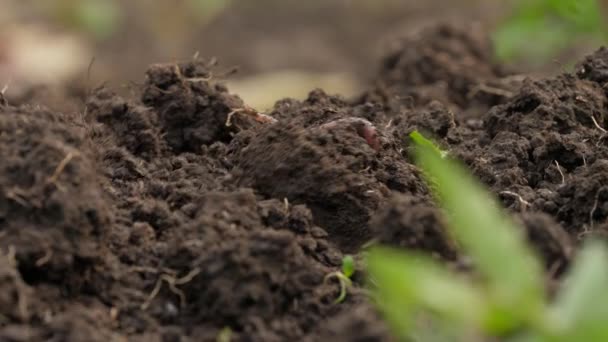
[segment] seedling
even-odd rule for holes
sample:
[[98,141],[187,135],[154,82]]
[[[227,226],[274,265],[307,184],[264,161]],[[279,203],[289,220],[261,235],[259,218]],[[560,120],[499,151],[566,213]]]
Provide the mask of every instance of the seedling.
[[477,181],[457,162],[441,154],[435,146],[415,131],[411,137],[416,146],[415,158],[426,179],[434,182],[433,194],[446,213],[449,231],[475,265],[476,274],[472,279],[451,272],[428,256],[382,247],[372,247],[366,258],[370,285],[375,300],[398,337],[410,341],[475,341],[494,340],[514,342],[573,342],[577,341],[596,342],[608,341],[608,328],[604,324],[608,319],[608,252],[604,245],[596,242],[587,244],[580,253],[555,300],[550,303],[546,297],[541,264],[527,244],[519,228],[500,210],[498,205]]
[[348,288],[352,287],[352,282],[351,278],[355,271],[355,265],[353,257],[347,254],[342,260],[341,271],[336,271],[329,274],[325,276],[324,282],[326,282],[330,279],[334,277],[339,281],[340,287],[340,292],[338,297],[334,302],[335,304],[343,302],[346,297]]
[[447,157],[447,152],[440,149],[430,140],[425,137],[420,133],[417,131],[412,131],[414,132],[410,133],[410,138],[416,145],[421,146],[425,146],[425,147],[430,149],[443,158]]

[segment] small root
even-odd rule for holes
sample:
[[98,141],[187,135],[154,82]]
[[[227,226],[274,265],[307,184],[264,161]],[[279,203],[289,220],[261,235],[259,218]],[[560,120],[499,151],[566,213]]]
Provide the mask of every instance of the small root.
[[9,85],[8,84],[8,82],[2,89],[0,92],[0,106],[8,106],[8,101],[6,100],[5,93],[8,89]]
[[372,238],[364,243],[361,247],[361,250],[367,250],[375,245],[377,245],[379,242],[379,238],[375,237],[376,238]]
[[266,124],[270,123],[271,124],[275,123],[278,121],[272,117],[265,114],[261,113],[250,107],[246,106],[246,107],[234,109],[228,113],[227,118],[225,125],[228,127],[232,127],[232,120],[233,116],[239,113],[242,113],[252,117],[255,121]]
[[597,129],[598,128],[602,133],[607,134],[608,134],[608,131],[607,131],[599,125],[594,116],[592,115],[591,114],[591,118],[593,122]]
[[500,96],[507,98],[510,98],[514,96],[514,93],[510,91],[485,84],[482,83],[471,89],[467,95],[467,96],[470,100],[472,98],[476,95],[481,92],[484,92],[488,94]]
[[[16,252],[15,248],[13,245],[9,245],[8,248],[8,250],[5,256],[6,256],[8,263],[11,267],[17,267]],[[0,254],[3,254],[3,251],[1,247],[0,250]]]
[[176,280],[175,279],[175,284],[178,285],[182,285],[188,283],[194,279],[201,271],[201,269],[197,267],[193,269],[187,274],[183,277]]
[[[187,274],[183,277],[179,278],[175,278],[175,277],[166,273],[161,275],[158,279],[152,291],[146,300],[141,306],[141,310],[146,310],[159,293],[162,286],[163,281],[167,282],[170,291],[175,294],[180,298],[180,304],[183,309],[187,304],[186,297],[182,290],[178,289],[176,285],[182,285],[187,283],[191,281],[202,271],[198,267],[193,269]],[[154,269],[142,268],[142,270],[149,271]]]
[[53,253],[51,249],[47,249],[44,255],[35,262],[36,267],[41,267],[48,263],[51,260]]
[[70,151],[58,165],[53,173],[49,178],[47,181],[50,184],[55,184],[56,186],[56,183],[61,174],[69,163],[73,158],[74,157],[74,153]]
[[176,282],[175,278],[163,275],[162,277],[168,284],[169,290],[175,294],[180,298],[180,307],[183,308],[186,306],[186,298],[185,294],[181,290],[177,288],[175,284]]
[[608,134],[604,133],[606,134],[602,134],[598,140],[596,144],[596,147],[600,147],[600,145],[605,138],[608,137]]
[[154,299],[155,299],[159,292],[161,288],[163,280],[163,278],[162,277],[157,280],[157,281],[152,291],[146,300],[141,306],[142,311],[143,310],[147,310],[150,305]]
[[184,82],[185,81],[193,83],[202,82],[207,82],[213,79],[213,75],[210,71],[209,76],[205,77],[204,77],[184,78]]
[[[15,284],[17,291],[17,307],[21,321],[26,321],[30,317],[28,308],[27,297],[24,293],[26,288],[26,286],[21,278],[16,274],[15,280]],[[7,253],[4,255],[9,265],[14,268],[17,274],[18,263],[16,259],[16,250],[13,245],[9,245]],[[1,248],[0,249],[0,254],[4,254]]]
[[109,315],[110,313],[110,318],[112,321],[116,321],[118,317],[120,312],[118,308],[114,307],[113,306],[110,310]]
[[287,216],[289,213],[289,211],[290,205],[287,197],[285,197],[284,200],[284,212]]
[[243,111],[244,109],[240,108],[242,109],[238,109],[232,110],[232,111],[228,113],[227,118],[225,124],[226,127],[231,127],[232,125],[232,117],[236,114]]
[[595,195],[594,204],[589,214],[589,224],[592,229],[594,225],[594,222],[593,217],[597,209],[599,201],[599,197],[602,191],[608,189],[608,187],[604,186],[599,189],[598,190]]
[[20,190],[22,189],[16,187],[16,188],[11,189],[7,192],[5,193],[5,197],[12,200],[17,203],[26,208],[33,206],[26,200],[26,195],[23,190]]
[[565,183],[565,176],[557,160],[554,160],[554,162],[558,171],[560,174],[562,179],[562,183],[560,184],[564,185]]
[[340,292],[338,297],[334,301],[334,305],[343,302],[346,297],[348,288],[352,286],[352,281],[341,272],[337,271],[327,274],[324,278],[323,284],[326,284],[330,279],[334,277],[338,279],[340,287]]
[[152,88],[158,91],[163,94],[168,95],[172,95],[180,91],[178,90],[174,90],[170,91],[168,90],[162,89],[159,87],[155,85],[151,85]]
[[531,204],[527,201],[520,195],[514,192],[508,191],[503,191],[499,193],[502,195],[506,195],[511,196],[517,199],[520,205],[520,209],[523,211],[527,210],[525,209],[531,206]]
[[393,121],[392,117],[385,126],[385,129],[391,128],[389,127],[392,125]]
[[226,126],[228,127],[232,126],[232,117],[238,113],[242,113],[250,116],[256,121],[265,124],[272,124],[277,122],[277,120],[271,116],[261,113],[254,109],[246,106],[247,107],[234,109],[228,114],[228,116],[226,119]]
[[592,229],[588,228],[590,227],[586,225],[583,226],[583,231],[577,234],[577,240],[581,241],[584,237],[592,232]]
[[90,83],[91,79],[92,70],[96,60],[95,56],[93,56],[90,61],[87,68],[86,83],[86,88],[85,86],[87,97],[91,95]]

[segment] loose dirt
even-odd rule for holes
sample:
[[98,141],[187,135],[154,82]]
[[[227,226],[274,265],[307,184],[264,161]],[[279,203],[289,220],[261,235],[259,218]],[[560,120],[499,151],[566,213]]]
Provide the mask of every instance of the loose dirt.
[[467,264],[457,246],[445,233],[445,223],[409,156],[407,134],[416,129],[432,136],[454,155],[462,159],[513,214],[546,264],[548,279],[556,279],[567,268],[579,241],[590,234],[605,235],[608,212],[608,87],[608,50],[601,49],[581,62],[573,72],[540,79],[526,78],[493,62],[490,44],[477,28],[438,25],[406,37],[379,63],[377,78],[362,95],[350,100],[314,89],[306,100],[282,99],[266,114],[255,112],[214,77],[214,62],[200,59],[149,67],[144,84],[133,89],[140,95],[125,99],[102,87],[91,91],[83,111],[59,113],[34,104],[14,106],[0,97],[0,299],[0,341],[214,341],[229,334],[232,341],[392,341],[391,335],[362,289],[364,277],[360,266],[345,302],[334,305],[340,285],[325,276],[339,269],[344,253],[355,254],[371,241],[425,251],[448,263]]

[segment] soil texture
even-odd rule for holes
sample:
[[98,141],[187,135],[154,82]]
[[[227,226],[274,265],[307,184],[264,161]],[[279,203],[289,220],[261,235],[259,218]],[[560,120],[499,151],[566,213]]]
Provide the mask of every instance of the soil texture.
[[404,37],[379,63],[377,77],[359,97],[348,99],[313,89],[306,100],[282,99],[267,113],[257,113],[214,77],[215,62],[198,58],[181,63],[152,65],[132,98],[124,98],[103,87],[91,91],[83,111],[55,112],[35,103],[16,105],[0,96],[0,341],[394,341],[363,289],[365,277],[360,266],[344,303],[336,304],[340,284],[326,275],[339,270],[344,254],[356,254],[373,241],[426,252],[447,263],[466,265],[466,258],[445,231],[445,221],[410,158],[407,134],[417,129],[434,138],[488,186],[521,225],[525,235],[545,262],[548,279],[557,279],[569,265],[580,240],[589,235],[605,236],[608,213],[608,49],[600,49],[580,62],[573,71],[545,78],[526,78],[493,62],[490,42],[477,27],[440,24]]

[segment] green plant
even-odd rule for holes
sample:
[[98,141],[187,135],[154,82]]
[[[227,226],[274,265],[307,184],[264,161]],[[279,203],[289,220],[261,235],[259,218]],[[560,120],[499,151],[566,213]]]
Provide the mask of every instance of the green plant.
[[460,164],[441,153],[431,142],[416,132],[410,136],[415,146],[415,158],[426,179],[433,182],[434,195],[446,213],[449,232],[473,261],[476,271],[473,278],[450,272],[431,258],[423,255],[381,247],[372,247],[367,255],[366,262],[374,297],[395,333],[404,340],[427,341],[480,341],[486,338],[499,338],[504,341],[547,342],[608,341],[608,328],[603,325],[608,319],[608,253],[603,245],[591,242],[583,248],[555,301],[549,303],[546,297],[541,264],[527,245],[520,229],[500,210],[498,205],[485,190]]
[[607,35],[603,24],[602,9],[598,0],[516,0],[513,14],[497,28],[493,36],[497,55],[500,59],[507,60],[520,57],[525,57],[532,61],[545,62],[561,50],[566,48],[582,38],[597,39],[604,39]]
[[342,260],[341,271],[337,271],[330,273],[325,277],[324,282],[326,282],[334,276],[339,282],[340,286],[340,292],[337,298],[333,303],[339,303],[343,302],[346,297],[348,288],[352,286],[351,278],[355,271],[355,263],[353,257],[347,254]]

